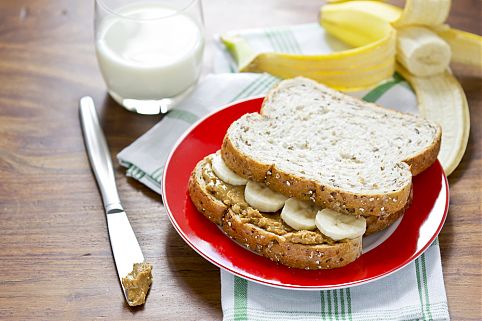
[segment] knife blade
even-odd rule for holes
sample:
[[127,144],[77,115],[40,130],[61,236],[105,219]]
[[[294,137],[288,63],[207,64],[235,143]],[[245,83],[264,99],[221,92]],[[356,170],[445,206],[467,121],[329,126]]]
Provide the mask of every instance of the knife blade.
[[140,263],[144,262],[144,257],[136,237],[129,222],[128,218],[121,204],[116,185],[113,167],[107,143],[99,122],[93,99],[88,96],[80,98],[80,106],[79,110],[80,114],[81,126],[89,160],[97,182],[102,198],[106,214],[108,231],[113,255],[122,290],[126,299],[129,303],[126,290],[122,282],[122,278],[126,276],[132,269],[134,263]]

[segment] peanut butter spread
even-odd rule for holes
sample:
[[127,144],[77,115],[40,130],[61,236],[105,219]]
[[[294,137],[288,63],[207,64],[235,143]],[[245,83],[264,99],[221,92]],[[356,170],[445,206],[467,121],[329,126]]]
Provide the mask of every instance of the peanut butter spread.
[[270,213],[260,212],[247,204],[244,197],[244,190],[245,186],[236,186],[225,183],[216,176],[212,169],[210,161],[202,169],[203,178],[206,183],[206,190],[216,198],[220,200],[239,216],[243,222],[252,224],[269,232],[282,236],[289,242],[310,245],[323,244],[332,244],[336,242],[322,234],[318,230],[314,231],[303,230],[297,231],[293,229],[284,223],[280,216],[280,212]]
[[122,278],[122,283],[125,289],[128,303],[131,306],[135,306],[140,305],[145,303],[146,297],[152,282],[152,265],[148,263],[134,263],[133,267],[133,271],[129,273],[126,277]]

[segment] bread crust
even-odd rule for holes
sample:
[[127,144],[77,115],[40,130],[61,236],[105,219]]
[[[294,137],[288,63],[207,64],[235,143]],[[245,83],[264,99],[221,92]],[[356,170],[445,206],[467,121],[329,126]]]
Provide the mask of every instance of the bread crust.
[[415,176],[421,173],[430,167],[437,159],[441,144],[442,134],[440,127],[438,129],[436,138],[432,144],[423,150],[419,153],[408,159],[403,160],[403,162],[407,163],[410,167],[411,172],[413,176]]
[[[272,189],[289,197],[293,197],[303,200],[312,200],[319,206],[328,208],[348,214],[359,215],[388,216],[395,217],[397,213],[403,212],[408,202],[411,189],[411,183],[398,190],[382,194],[364,194],[351,192],[289,173],[282,171],[272,164],[265,164],[257,161],[236,147],[227,133],[223,141],[221,152],[222,157],[228,167],[242,177],[266,184]],[[432,144],[406,160],[400,160],[401,166],[405,163],[409,166],[412,176],[417,175],[432,165],[437,158],[441,142],[441,129],[438,125],[436,136]],[[264,113],[266,101],[270,101],[282,83],[271,90],[264,101],[260,114]],[[341,94],[331,89],[323,87],[323,90],[333,92],[333,95],[340,96]],[[343,99],[351,99],[360,103],[358,99],[344,96]],[[361,102],[379,108],[384,108],[375,104]],[[321,85],[305,78],[303,81],[312,82],[321,87]]]
[[389,215],[383,216],[365,216],[367,224],[366,230],[364,236],[368,236],[377,232],[385,229],[394,223],[397,219],[401,217],[410,206],[412,198],[412,193],[410,193],[409,200],[403,209]]

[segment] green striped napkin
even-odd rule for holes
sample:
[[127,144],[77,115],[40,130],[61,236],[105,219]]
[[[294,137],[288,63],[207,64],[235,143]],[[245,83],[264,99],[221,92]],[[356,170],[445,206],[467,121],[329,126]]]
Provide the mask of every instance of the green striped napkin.
[[[352,321],[385,320],[449,320],[449,316],[443,278],[438,241],[435,241],[424,254],[401,270],[383,279],[364,285],[351,288],[322,291],[298,291],[273,288],[248,281],[221,270],[222,309],[225,321],[260,320],[276,321],[291,320],[348,320]],[[138,180],[157,192],[161,194],[161,182],[164,164],[169,152],[180,135],[197,119],[233,101],[263,94],[279,80],[269,75],[263,74],[235,73],[235,65],[220,43],[215,54],[215,70],[219,74],[212,74],[202,79],[196,89],[182,102],[149,131],[117,155],[120,163],[127,168],[127,174]],[[327,36],[317,24],[244,31],[240,32],[257,51],[277,51],[309,53],[329,52],[345,47],[341,44]],[[408,85],[397,73],[392,78],[369,91],[353,93],[353,95],[384,106],[406,112],[417,113],[415,96]]]
[[368,284],[350,288],[320,291],[306,291],[271,288],[234,276],[227,272],[221,272],[222,296],[222,304],[224,315],[224,320],[254,320],[258,321],[311,320],[351,320],[356,321],[381,320],[385,321],[396,320],[449,320],[448,312],[441,267],[438,241],[435,241],[424,254],[413,263],[391,275]]

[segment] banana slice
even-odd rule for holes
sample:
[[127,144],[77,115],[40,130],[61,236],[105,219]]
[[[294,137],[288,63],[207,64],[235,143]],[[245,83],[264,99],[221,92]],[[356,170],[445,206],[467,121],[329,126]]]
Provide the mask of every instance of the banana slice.
[[329,209],[324,209],[319,211],[316,215],[315,223],[319,230],[325,235],[336,241],[341,240],[346,238],[353,239],[363,235],[366,230],[366,218],[343,214]]
[[397,52],[397,57],[400,63],[414,75],[424,77],[443,73],[449,65],[451,57],[451,53],[450,46],[440,37],[435,33],[428,29],[423,27],[406,27],[398,29]]
[[212,168],[214,172],[220,179],[226,183],[233,185],[246,185],[247,181],[245,178],[241,177],[228,168],[224,162],[220,154],[216,153],[213,157],[211,162],[212,164]]
[[291,198],[286,201],[280,216],[285,223],[294,229],[299,230],[312,230],[316,228],[315,219],[317,210],[312,204],[308,202],[300,201],[294,198]]
[[245,199],[248,204],[254,208],[262,212],[275,212],[283,207],[287,198],[283,195],[279,193],[275,192],[271,190],[266,186],[252,181],[248,181],[245,190]]

